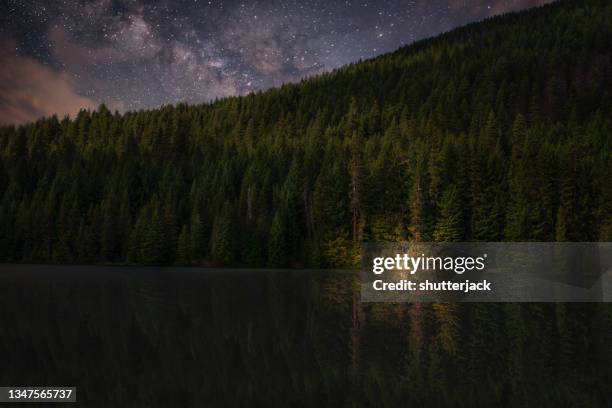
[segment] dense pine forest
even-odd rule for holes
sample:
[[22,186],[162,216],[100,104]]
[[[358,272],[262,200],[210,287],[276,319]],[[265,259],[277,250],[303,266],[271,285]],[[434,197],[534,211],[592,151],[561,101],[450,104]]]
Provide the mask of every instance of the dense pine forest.
[[362,241],[398,240],[569,241],[611,240],[612,236],[612,4],[606,1],[563,1],[529,11],[496,17],[408,46],[388,54],[280,88],[195,106],[167,106],[151,111],[112,113],[103,104],[95,111],[82,111],[73,119],[46,118],[25,126],[0,128],[0,258],[4,261],[236,265],[282,267],[344,267],[354,264]]

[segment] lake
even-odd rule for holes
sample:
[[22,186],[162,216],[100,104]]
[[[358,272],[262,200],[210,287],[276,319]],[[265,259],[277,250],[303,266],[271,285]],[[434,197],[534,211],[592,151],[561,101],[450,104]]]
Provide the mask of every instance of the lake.
[[[609,384],[604,380],[610,372],[609,331],[610,307],[597,305],[567,305],[562,308],[564,328],[559,329],[549,317],[561,313],[557,304],[515,306],[496,304],[457,305],[450,309],[456,319],[451,321],[431,304],[360,304],[356,273],[339,271],[251,270],[157,267],[0,265],[0,386],[76,386],[79,406],[105,407],[128,406],[192,407],[215,406],[394,406],[406,404],[446,405],[491,404],[510,406],[529,402],[544,406],[566,401],[582,401],[587,405],[605,401]],[[512,334],[525,333],[518,341]],[[581,336],[575,343],[571,341],[578,332]],[[455,341],[454,350],[446,342]]]

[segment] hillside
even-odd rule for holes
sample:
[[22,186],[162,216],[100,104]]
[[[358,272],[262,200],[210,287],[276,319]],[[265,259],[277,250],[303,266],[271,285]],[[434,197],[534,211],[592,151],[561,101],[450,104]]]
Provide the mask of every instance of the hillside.
[[354,263],[361,240],[382,240],[587,241],[612,240],[612,106],[612,4],[605,1],[565,1],[529,11],[489,19],[293,85],[197,106],[167,106],[156,110],[116,114],[101,106],[95,112],[83,111],[74,119],[49,118],[24,126],[0,129],[0,260],[50,262],[124,262],[162,264],[201,264],[265,266],[346,266]]

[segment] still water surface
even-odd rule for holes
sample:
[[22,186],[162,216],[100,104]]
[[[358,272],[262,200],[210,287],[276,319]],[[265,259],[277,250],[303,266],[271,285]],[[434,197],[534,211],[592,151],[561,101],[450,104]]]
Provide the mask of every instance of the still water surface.
[[612,373],[612,304],[450,304],[439,306],[428,304],[360,303],[356,273],[339,271],[255,270],[137,267],[0,265],[0,386],[76,386],[78,403],[65,406],[106,407],[254,407],[485,406],[608,406]]
[[275,271],[183,268],[15,265],[0,265],[0,384],[9,386],[28,385],[74,385],[78,387],[79,406],[245,406],[268,406],[342,400],[349,391],[353,289],[354,273],[319,271]]

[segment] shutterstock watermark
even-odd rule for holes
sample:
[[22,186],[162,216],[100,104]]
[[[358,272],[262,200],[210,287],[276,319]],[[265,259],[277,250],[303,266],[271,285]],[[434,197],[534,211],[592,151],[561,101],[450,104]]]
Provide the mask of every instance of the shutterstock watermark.
[[362,301],[367,302],[604,302],[612,301],[612,242],[488,242],[442,243],[400,243],[364,243],[360,275]]

